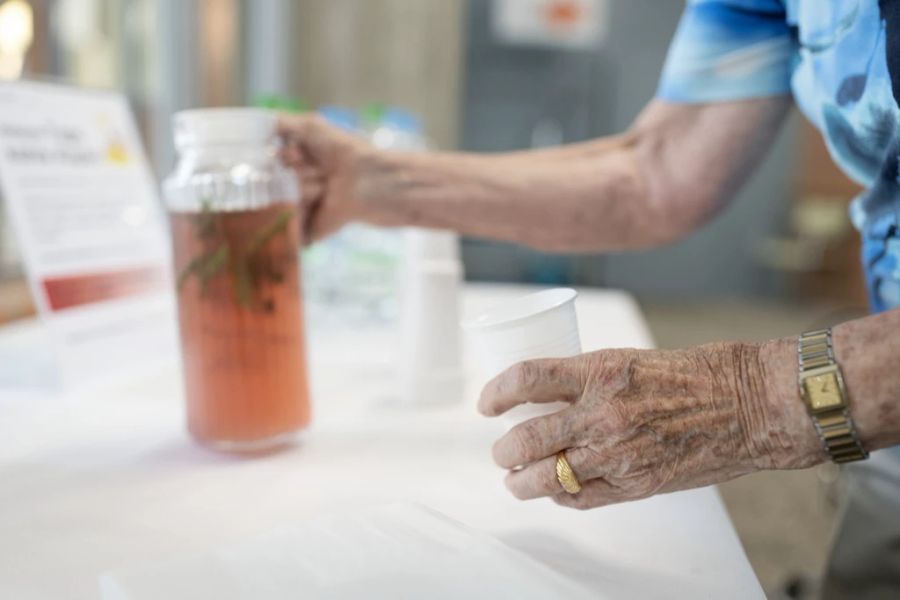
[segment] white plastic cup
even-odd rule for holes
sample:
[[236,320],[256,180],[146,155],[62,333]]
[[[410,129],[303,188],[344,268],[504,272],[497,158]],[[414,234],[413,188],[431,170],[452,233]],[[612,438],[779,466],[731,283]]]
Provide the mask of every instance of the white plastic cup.
[[[466,321],[461,324],[472,340],[480,367],[486,377],[491,378],[517,363],[527,360],[543,358],[563,358],[575,356],[582,352],[575,307],[576,291],[569,288],[555,288],[534,293],[494,307]],[[532,403],[517,406],[503,415],[504,422],[511,427],[528,419],[554,413],[569,405],[562,402]]]

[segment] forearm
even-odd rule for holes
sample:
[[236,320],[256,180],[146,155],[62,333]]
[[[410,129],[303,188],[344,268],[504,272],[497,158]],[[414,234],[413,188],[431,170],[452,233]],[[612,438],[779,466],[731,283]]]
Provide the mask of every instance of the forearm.
[[[870,451],[900,444],[900,308],[880,314],[847,322],[833,328],[833,345],[836,359],[843,373],[850,410],[863,446]],[[761,347],[760,360],[765,379],[766,397],[751,428],[757,432],[755,436],[773,457],[773,466],[784,468],[808,466],[828,459],[800,396],[798,378],[797,337],[792,337],[767,343]]]
[[468,235],[506,240],[549,250],[588,250],[615,249],[649,245],[664,241],[672,235],[667,223],[655,219],[646,199],[646,185],[634,155],[635,140],[627,134],[597,142],[545,151],[489,155],[454,153],[416,154],[377,154],[370,176],[362,178],[366,185],[359,193],[373,209],[371,220],[388,225],[413,225],[453,229]]
[[[603,151],[620,149],[624,140],[629,136],[629,132],[621,135],[612,135],[585,141],[534,149],[516,150],[492,155],[507,162],[522,158],[536,159],[552,162],[561,162],[588,157],[598,157]],[[630,138],[635,139],[632,133]]]
[[790,104],[784,97],[705,105],[674,105],[654,100],[625,134],[551,149],[490,155],[454,153],[416,154],[371,153],[363,163],[357,193],[366,208],[362,218],[384,225],[414,225],[454,229],[470,235],[496,238],[556,251],[602,251],[642,248],[668,243],[690,233],[714,215],[735,192],[769,146]]

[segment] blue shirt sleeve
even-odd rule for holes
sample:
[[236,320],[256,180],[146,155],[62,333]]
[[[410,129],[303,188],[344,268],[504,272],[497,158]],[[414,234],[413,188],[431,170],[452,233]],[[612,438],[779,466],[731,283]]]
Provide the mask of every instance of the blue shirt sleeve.
[[790,92],[790,80],[796,49],[794,36],[787,22],[784,4],[778,0],[689,0],[668,53],[657,93],[658,97],[672,102],[691,103],[726,101],[784,94]]

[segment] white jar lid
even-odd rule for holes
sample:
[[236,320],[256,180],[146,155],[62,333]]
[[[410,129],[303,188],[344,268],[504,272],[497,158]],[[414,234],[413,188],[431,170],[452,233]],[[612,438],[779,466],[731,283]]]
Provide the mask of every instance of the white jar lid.
[[275,112],[254,108],[212,108],[208,109],[194,109],[177,112],[173,118],[174,135],[176,147],[180,149],[199,146],[232,145],[250,145],[265,144],[271,141],[276,134],[277,116]]

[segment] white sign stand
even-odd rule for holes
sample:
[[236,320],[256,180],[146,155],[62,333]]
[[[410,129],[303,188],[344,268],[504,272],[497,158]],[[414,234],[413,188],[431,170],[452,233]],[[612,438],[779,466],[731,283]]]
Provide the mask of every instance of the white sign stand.
[[121,94],[33,82],[0,83],[0,187],[12,223],[37,308],[52,337],[64,385],[71,386],[125,374],[164,358],[177,356],[168,240],[155,184],[142,149],[140,139],[126,101]]

